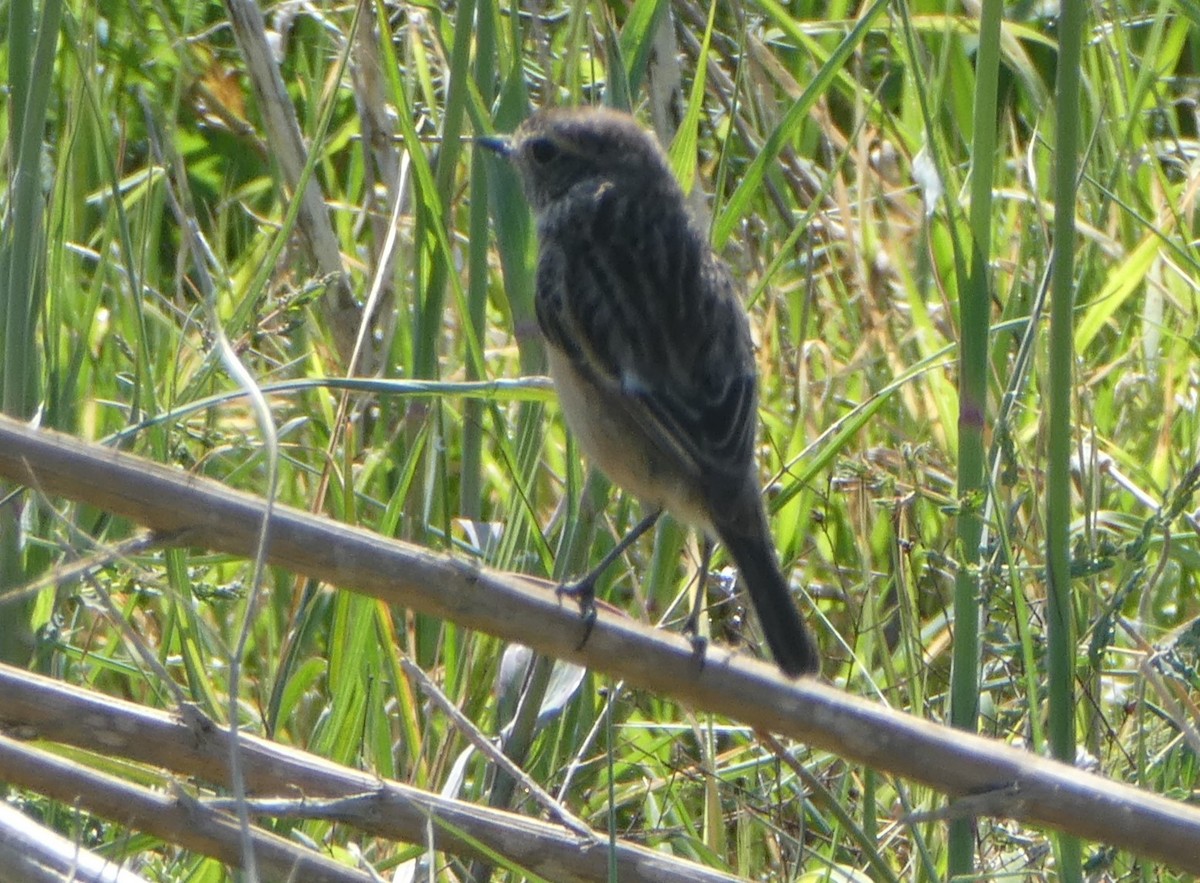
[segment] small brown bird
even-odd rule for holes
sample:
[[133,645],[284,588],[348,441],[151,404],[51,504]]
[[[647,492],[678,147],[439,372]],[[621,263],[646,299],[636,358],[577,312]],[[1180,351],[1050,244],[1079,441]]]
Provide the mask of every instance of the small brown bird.
[[[706,534],[704,572],[713,535],[725,545],[744,579],[772,653],[783,672],[792,676],[819,671],[820,660],[778,565],[756,475],[757,376],[748,321],[729,272],[690,217],[681,190],[656,139],[627,114],[601,109],[553,109],[535,113],[509,138],[480,138],[478,143],[508,158],[517,170],[536,219],[539,243],[535,306],[563,413],[585,452],[612,480],[647,505],[650,514],[587,576],[559,590],[577,597],[585,616],[594,617],[594,584],[598,573],[654,523],[664,509]],[[694,637],[698,609],[688,621]]]

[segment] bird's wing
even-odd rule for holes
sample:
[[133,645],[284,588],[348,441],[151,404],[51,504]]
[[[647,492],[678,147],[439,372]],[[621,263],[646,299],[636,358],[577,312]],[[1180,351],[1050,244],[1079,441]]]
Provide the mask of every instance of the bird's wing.
[[537,312],[540,325],[549,342],[567,355],[580,373],[616,396],[651,441],[694,475],[706,475],[719,487],[722,476],[740,484],[753,461],[756,425],[757,385],[748,323],[727,269],[713,257],[706,242],[680,218],[645,219],[610,192],[600,192],[588,212],[572,211],[573,229],[561,229],[543,237],[538,274]]

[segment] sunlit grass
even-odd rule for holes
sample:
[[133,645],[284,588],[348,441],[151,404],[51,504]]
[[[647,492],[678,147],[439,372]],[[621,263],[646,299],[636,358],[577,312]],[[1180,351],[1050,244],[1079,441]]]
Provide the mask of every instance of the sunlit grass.
[[[1035,9],[1007,8],[999,40],[1000,84],[990,210],[984,493],[958,497],[961,265],[972,238],[970,174],[978,21],[934,5],[718,4],[707,39],[708,5],[671,3],[679,65],[650,65],[654,5],[577,4],[533,14],[484,3],[371,8],[342,82],[330,82],[347,51],[353,7],[297,14],[284,37],[282,73],[306,137],[319,140],[314,168],[356,298],[379,276],[381,297],[362,374],[428,385],[341,386],[347,355],[327,322],[332,288],[295,232],[270,256],[291,207],[220,6],[69,7],[49,96],[43,150],[46,296],[27,356],[5,346],[5,380],[36,364],[43,425],[119,445],[255,492],[265,491],[262,438],[243,396],[216,359],[185,242],[166,203],[167,178],[151,159],[145,107],[187,174],[188,210],[210,250],[218,314],[241,360],[268,393],[280,440],[279,500],[496,566],[547,576],[579,572],[641,517],[637,504],[590,478],[544,386],[518,382],[543,370],[532,307],[532,228],[514,182],[462,140],[480,131],[509,131],[534,103],[598,103],[623,85],[645,123],[689,121],[676,166],[698,171],[697,195],[721,251],[747,286],[762,372],[762,464],[777,542],[839,686],[938,721],[948,721],[956,578],[967,560],[955,526],[964,511],[981,517],[979,711],[985,733],[1039,750],[1045,748],[1047,281],[1055,208],[1054,29]],[[1141,649],[1119,619],[1152,644],[1198,615],[1195,527],[1153,519],[1200,456],[1200,329],[1194,225],[1196,126],[1183,80],[1197,53],[1189,9],[1092,8],[1082,57],[1081,158],[1076,216],[1071,532],[1076,740],[1108,775],[1180,798],[1195,779],[1195,763],[1137,669]],[[937,795],[799,748],[810,781],[800,781],[755,734],[649,694],[614,693],[611,729],[598,725],[611,684],[590,675],[552,723],[530,726],[517,762],[553,793],[573,768],[563,801],[591,824],[753,879],[784,879],[837,866],[873,878],[938,879],[948,858],[945,824],[895,825],[902,814],[939,808]],[[504,649],[496,639],[275,572],[269,573],[243,660],[240,724],[347,764],[480,802],[504,802],[479,757],[455,770],[467,742],[417,695],[400,670],[400,653],[415,659],[483,732],[497,734],[513,712],[495,686]],[[226,718],[228,660],[245,607],[247,562],[176,550],[108,569],[94,585],[67,585],[22,615],[38,633],[37,667],[69,680],[162,707],[172,700],[90,596],[105,590],[175,681],[213,717]],[[613,569],[604,597],[646,622],[675,624],[696,551],[669,525]],[[132,527],[82,506],[36,516],[19,581],[128,535]],[[980,820],[972,856],[983,873],[1054,874],[1045,833]],[[754,625],[713,583],[712,638],[759,648]],[[207,861],[162,851],[144,874],[178,880]],[[115,855],[159,848],[104,824],[97,836]],[[399,113],[383,140],[362,140],[366,105]],[[1165,677],[1185,682],[1196,656],[1184,646]],[[1116,877],[1135,873],[1128,855],[1094,854]],[[385,869],[405,847],[375,843],[370,860]],[[298,826],[314,841],[348,834],[311,821]],[[10,145],[19,127],[10,101],[0,122]],[[709,63],[702,89],[692,90],[701,46]],[[385,252],[395,200],[401,200],[397,239]],[[21,48],[11,36],[0,48],[5,66]],[[6,314],[22,293],[6,282]]]

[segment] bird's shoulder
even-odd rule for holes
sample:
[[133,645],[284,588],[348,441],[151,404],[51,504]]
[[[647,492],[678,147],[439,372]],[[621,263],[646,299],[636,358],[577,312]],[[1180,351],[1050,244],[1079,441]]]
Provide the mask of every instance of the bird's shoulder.
[[564,323],[574,326],[572,333],[593,338],[593,346],[604,348],[607,338],[613,345],[612,359],[634,370],[668,358],[685,378],[704,382],[703,363],[712,358],[753,373],[749,328],[735,280],[691,218],[676,187],[654,190],[629,186],[627,181],[598,180],[582,182],[544,211],[539,219],[539,254],[537,278],[539,317],[550,340],[570,350],[571,340],[559,340],[557,332]]

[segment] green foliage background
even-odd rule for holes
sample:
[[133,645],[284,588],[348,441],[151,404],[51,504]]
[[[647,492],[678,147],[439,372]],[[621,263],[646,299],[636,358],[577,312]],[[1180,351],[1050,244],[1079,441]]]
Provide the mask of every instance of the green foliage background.
[[[744,3],[410,4],[264,8],[356,297],[381,278],[370,356],[353,374],[433,383],[380,385],[349,396],[326,382],[347,367],[325,311],[333,290],[288,218],[288,197],[220,3],[179,0],[143,6],[103,1],[38,5],[10,1],[0,60],[11,73],[0,128],[4,141],[4,410],[261,493],[266,491],[264,439],[242,390],[218,359],[187,245],[166,198],[172,177],[210,253],[215,315],[242,362],[266,391],[279,438],[278,499],[499,567],[558,577],[584,569],[641,516],[637,504],[588,476],[545,385],[531,306],[532,229],[511,177],[458,136],[510,130],[535,104],[629,103],[644,121],[668,111],[672,159],[745,289],[759,345],[763,470],[777,543],[828,658],[824,674],[845,689],[938,721],[948,719],[955,577],[964,561],[955,516],[978,512],[987,527],[974,585],[983,606],[978,697],[983,732],[1045,752],[1046,394],[1052,383],[1069,383],[1074,426],[1070,525],[1076,740],[1105,774],[1181,799],[1195,793],[1196,757],[1180,730],[1196,723],[1194,621],[1200,611],[1193,469],[1200,459],[1200,307],[1197,297],[1197,6],[1184,0],[1090,7],[1083,49],[1076,226],[1073,375],[1050,374],[1044,302],[1052,247],[1057,19],[1046,5],[1008,4],[1002,21],[989,242],[985,492],[958,496],[960,309],[971,237],[967,211],[980,22],[971,12],[932,3]],[[836,871],[864,879],[942,879],[950,849],[944,824],[900,824],[903,814],[938,807],[936,795],[801,747],[802,782],[746,729],[589,676],[558,718],[532,734],[523,767],[554,792],[573,768],[562,800],[595,826],[757,880]],[[444,787],[466,742],[421,702],[399,668],[400,654],[412,656],[486,733],[500,731],[509,705],[495,685],[503,647],[494,639],[278,573],[268,573],[242,658],[241,725],[345,763],[434,790]],[[105,592],[178,684],[211,716],[227,720],[228,664],[247,606],[247,562],[175,550],[108,567],[100,578],[3,605],[8,655],[68,681],[166,708],[169,696],[95,598]],[[85,507],[41,501],[22,533],[0,526],[6,583],[16,586],[128,536],[134,528]],[[632,616],[668,626],[679,623],[695,546],[669,525],[615,568],[601,594]],[[984,877],[1058,875],[1044,834],[982,819],[971,836],[974,859]],[[98,822],[81,837],[157,879],[223,879],[215,864]],[[713,580],[709,626],[715,639],[759,652],[755,629],[725,580]],[[1087,868],[1122,879],[1171,877],[1122,854],[1085,846]],[[364,100],[387,106],[395,140],[366,144],[359,135]],[[382,874],[415,857],[420,848],[373,841],[358,844]],[[480,803],[500,799],[481,761],[465,770],[458,793]],[[308,837],[340,847],[355,833],[315,822],[299,825]],[[666,14],[681,79],[651,47]],[[400,181],[404,200],[391,264],[380,265]],[[42,803],[41,815],[76,832],[73,809]],[[33,64],[28,113],[12,70]],[[58,39],[48,56],[34,51],[47,23]],[[349,75],[374,70],[374,92]],[[521,379],[499,389],[471,381]]]

